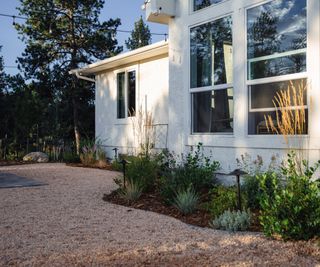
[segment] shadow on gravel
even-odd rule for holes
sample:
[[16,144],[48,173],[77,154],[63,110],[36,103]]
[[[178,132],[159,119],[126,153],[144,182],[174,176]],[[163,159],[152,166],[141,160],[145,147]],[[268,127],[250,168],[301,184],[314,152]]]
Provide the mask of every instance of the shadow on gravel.
[[29,187],[38,186],[47,185],[47,184],[28,178],[22,177],[9,173],[0,173],[0,189],[3,188],[14,188]]

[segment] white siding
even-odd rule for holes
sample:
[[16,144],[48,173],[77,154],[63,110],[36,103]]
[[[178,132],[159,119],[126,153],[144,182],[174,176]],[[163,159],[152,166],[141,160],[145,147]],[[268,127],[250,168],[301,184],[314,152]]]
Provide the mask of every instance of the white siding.
[[[220,161],[225,170],[236,168],[236,158],[246,152],[253,156],[261,155],[267,162],[273,154],[283,155],[287,153],[286,144],[281,136],[248,136],[248,94],[246,84],[246,8],[256,4],[265,3],[265,0],[227,0],[217,5],[193,12],[191,6],[192,1],[178,0],[176,8],[176,17],[170,20],[169,27],[169,100],[169,149],[174,150],[177,154],[188,151],[189,147],[202,141],[207,151],[212,151],[214,158]],[[233,18],[234,69],[234,131],[233,135],[219,134],[191,134],[191,104],[189,88],[190,75],[189,70],[189,38],[189,27],[209,21],[231,14]],[[319,0],[307,0],[308,23],[308,39],[307,64],[309,87],[308,99],[309,107],[309,136],[300,138],[304,143],[304,148],[308,150],[307,157],[312,161],[320,159],[320,62],[320,44],[319,40],[320,36],[319,23],[320,5]]]
[[147,109],[152,112],[155,124],[168,124],[168,57],[163,56],[126,66],[104,72],[96,75],[96,113],[96,137],[102,140],[106,148],[107,153],[109,157],[113,157],[114,153],[112,149],[116,147],[120,149],[118,153],[135,153],[137,144],[133,132],[132,118],[117,119],[117,91],[116,74],[124,70],[136,70],[136,110],[141,106],[144,111],[146,96],[147,98]]

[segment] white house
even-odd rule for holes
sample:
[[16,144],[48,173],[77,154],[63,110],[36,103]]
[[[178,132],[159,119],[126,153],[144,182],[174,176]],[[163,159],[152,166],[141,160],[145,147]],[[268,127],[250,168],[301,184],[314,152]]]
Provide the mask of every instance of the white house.
[[[320,158],[320,0],[147,0],[144,4],[147,20],[158,23],[168,24],[169,32],[169,40],[117,56],[88,66],[75,72],[82,76],[95,75],[96,89],[96,135],[105,140],[110,154],[113,147],[117,147],[127,154],[136,146],[128,110],[141,107],[145,110],[152,110],[155,118],[154,125],[166,125],[163,135],[165,140],[160,142],[159,148],[164,146],[177,153],[186,152],[194,145],[202,142],[207,152],[211,151],[213,157],[221,162],[225,170],[235,168],[237,158],[247,152],[253,156],[260,155],[267,160],[274,154],[284,155],[288,147],[282,136],[271,134],[266,130],[265,115],[276,118],[276,110],[272,101],[276,93],[287,88],[290,83],[307,86],[307,91],[303,105],[296,106],[292,104],[291,109],[304,109],[307,126],[304,135],[292,137],[291,145],[304,149],[306,157],[313,161]],[[135,87],[135,96],[131,92]]]
[[[134,154],[138,152],[141,135],[144,136],[145,132],[144,121],[143,117],[147,114],[152,115],[153,119],[150,132],[154,140],[153,145],[156,149],[163,149],[168,147],[168,126],[169,122],[168,107],[169,80],[168,73],[169,68],[168,55],[168,42],[164,41],[129,52],[89,65],[79,70],[72,71],[80,78],[95,82],[96,84],[95,99],[95,127],[96,137],[100,139],[104,145],[109,157],[113,157],[114,153],[113,149],[118,147],[119,153]],[[86,77],[94,75],[95,79]]]

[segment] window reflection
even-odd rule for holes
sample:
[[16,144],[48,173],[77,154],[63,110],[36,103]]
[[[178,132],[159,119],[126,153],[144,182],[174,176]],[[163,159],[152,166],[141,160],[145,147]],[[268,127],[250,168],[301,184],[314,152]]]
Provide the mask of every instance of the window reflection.
[[227,89],[208,91],[193,94],[193,133],[204,133],[233,132],[233,89]]
[[131,71],[129,72],[128,73],[128,117],[135,116],[136,108],[136,73],[135,71]]
[[224,84],[228,83],[232,83],[232,24],[231,17],[227,17],[192,28],[190,33],[191,39],[190,41],[191,45],[191,88],[203,87],[207,86]]
[[[292,111],[294,115],[295,110],[305,109],[305,119],[306,125],[304,133],[307,133],[308,126],[307,123],[308,119],[307,100],[307,90],[303,90],[302,99],[303,106],[297,106],[297,94],[299,94],[299,88],[307,88],[307,79],[300,79],[292,81],[277,82],[265,84],[259,84],[250,86],[249,95],[250,98],[248,127],[249,131],[249,134],[273,134],[272,132],[268,132],[267,126],[265,120],[266,116],[271,116],[273,121],[276,126],[277,122],[277,114],[275,106],[279,107],[278,103],[275,100],[275,96],[282,91],[286,91],[291,86],[297,89],[296,94],[291,94],[290,97],[285,99],[287,108],[291,107]],[[278,110],[278,119],[282,119],[280,115],[281,111]]]
[[268,3],[248,10],[247,16],[248,42],[248,79],[255,79],[282,75],[302,72],[306,72],[306,49],[307,45],[306,16],[306,0],[276,0]]
[[125,118],[125,74],[124,72],[122,73],[118,73],[117,76],[117,118]]
[[225,0],[194,0],[194,11],[196,11],[209,6],[215,4],[219,3]]
[[[249,134],[252,135],[260,134],[269,135],[274,134],[272,131],[268,130],[265,119],[267,116],[271,116],[275,127],[277,127],[277,115],[276,111],[265,111],[261,112],[257,112],[249,113],[249,125],[248,123],[249,130]],[[304,134],[308,134],[308,111],[306,108],[305,113],[305,120],[306,124],[304,130]],[[280,119],[281,117],[281,112],[279,111],[278,115]]]

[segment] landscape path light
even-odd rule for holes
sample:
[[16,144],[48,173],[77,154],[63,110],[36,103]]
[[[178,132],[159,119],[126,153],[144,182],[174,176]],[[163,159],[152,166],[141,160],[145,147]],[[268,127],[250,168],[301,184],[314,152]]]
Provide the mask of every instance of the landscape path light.
[[116,148],[111,149],[114,151],[114,157],[117,161],[118,155],[118,151],[119,149],[115,147]]
[[240,169],[236,169],[229,173],[215,173],[215,174],[227,176],[236,176],[237,192],[237,209],[240,211],[242,211],[241,194],[241,188],[240,177],[244,175],[245,175],[249,174]]
[[124,159],[122,159],[120,163],[122,164],[123,172],[123,185],[125,189],[126,186],[126,165],[130,163],[130,162]]

